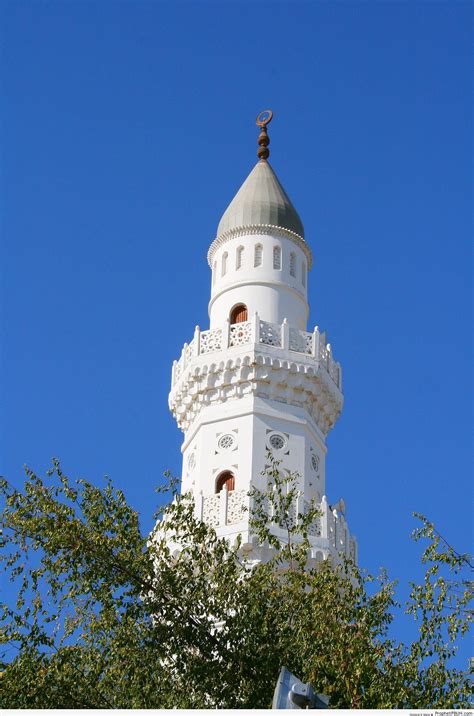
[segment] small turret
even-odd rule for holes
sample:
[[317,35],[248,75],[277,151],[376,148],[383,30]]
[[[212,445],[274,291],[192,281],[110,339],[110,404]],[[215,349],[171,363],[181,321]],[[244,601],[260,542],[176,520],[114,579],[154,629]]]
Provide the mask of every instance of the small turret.
[[303,224],[297,212],[267,159],[269,155],[267,126],[272,117],[271,110],[266,110],[257,116],[257,124],[261,130],[258,140],[258,161],[223,214],[218,226],[216,239],[212,243],[208,253],[208,260],[212,270],[212,291],[209,312],[212,328],[231,317],[236,305],[247,307],[247,316],[257,312],[265,320],[279,324],[285,318],[300,329],[305,330],[308,316],[307,293],[307,273],[312,263],[311,250],[305,241]]

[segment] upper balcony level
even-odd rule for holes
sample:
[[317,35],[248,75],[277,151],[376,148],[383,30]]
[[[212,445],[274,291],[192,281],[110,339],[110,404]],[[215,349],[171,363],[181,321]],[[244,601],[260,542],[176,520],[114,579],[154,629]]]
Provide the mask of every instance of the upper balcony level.
[[296,360],[300,357],[315,363],[314,368],[325,371],[334,385],[342,392],[342,372],[340,364],[334,360],[330,344],[326,343],[325,336],[316,326],[313,332],[307,332],[291,327],[285,319],[282,324],[276,324],[261,320],[256,312],[250,321],[232,324],[228,321],[220,327],[202,332],[197,326],[193,339],[189,344],[185,343],[179,360],[173,362],[172,375],[172,391],[178,384],[197,357],[209,354],[209,359],[219,360],[219,355],[233,348],[247,345],[280,353],[283,351],[293,355]]

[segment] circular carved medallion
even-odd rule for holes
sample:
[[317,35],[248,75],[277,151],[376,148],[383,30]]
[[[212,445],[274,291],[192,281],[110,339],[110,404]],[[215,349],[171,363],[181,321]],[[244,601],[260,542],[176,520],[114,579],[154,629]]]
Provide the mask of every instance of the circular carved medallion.
[[272,433],[268,439],[269,444],[274,450],[279,451],[283,450],[286,446],[287,442],[284,436],[278,433]]
[[232,450],[235,445],[235,437],[231,434],[224,434],[219,438],[218,443],[218,450]]

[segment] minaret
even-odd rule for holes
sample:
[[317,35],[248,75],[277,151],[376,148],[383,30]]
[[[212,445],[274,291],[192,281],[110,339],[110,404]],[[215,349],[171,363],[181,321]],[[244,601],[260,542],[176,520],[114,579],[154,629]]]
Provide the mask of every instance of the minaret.
[[304,511],[306,502],[314,497],[320,505],[321,516],[310,530],[314,558],[338,560],[341,553],[357,560],[356,542],[349,534],[341,499],[337,509],[329,507],[326,497],[326,436],[340,415],[343,403],[341,366],[333,358],[331,347],[317,327],[307,332],[308,307],[307,298],[308,273],[312,267],[312,252],[305,240],[303,223],[269,163],[267,126],[272,118],[271,110],[259,114],[258,161],[222,216],[208,252],[208,260],[212,273],[209,309],[210,327],[207,331],[196,327],[193,339],[184,345],[180,359],[173,363],[170,408],[184,434],[182,492],[193,492],[198,516],[215,527],[218,533],[233,539],[240,533],[247,550],[254,550],[256,560],[262,558],[262,550],[249,530],[248,493],[251,487],[266,489],[266,478],[262,473],[268,464],[269,449],[281,462],[280,470],[299,473],[301,495],[294,509],[295,518]]

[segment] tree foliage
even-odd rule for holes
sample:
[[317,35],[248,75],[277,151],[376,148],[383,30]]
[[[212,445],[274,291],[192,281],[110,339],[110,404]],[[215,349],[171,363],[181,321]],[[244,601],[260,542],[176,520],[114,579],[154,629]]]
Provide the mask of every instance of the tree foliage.
[[[281,665],[329,696],[332,708],[390,708],[465,707],[469,705],[469,681],[465,673],[449,667],[457,639],[465,634],[472,615],[468,609],[469,583],[462,571],[472,569],[467,557],[456,553],[424,517],[413,537],[428,541],[422,558],[427,570],[423,584],[413,585],[407,610],[419,622],[419,637],[407,646],[394,640],[388,632],[397,608],[393,583],[383,574],[375,579],[347,561],[339,566],[312,562],[308,556],[308,526],[318,512],[315,505],[293,525],[287,516],[296,496],[295,475],[283,479],[274,460],[268,472],[269,490],[252,492],[252,526],[261,543],[269,544],[270,560],[252,565],[242,544],[228,545],[212,528],[195,519],[192,498],[178,493],[176,481],[170,479],[161,492],[168,492],[169,504],[158,512],[158,525],[152,537],[141,534],[138,515],[109,481],[102,490],[83,480],[69,480],[56,460],[45,481],[28,469],[24,486],[20,491],[2,480],[0,488],[5,503],[0,520],[2,579],[9,577],[17,587],[16,603],[2,606],[0,633],[0,707],[33,708],[268,708]],[[274,538],[273,525],[286,528],[284,541]]]

